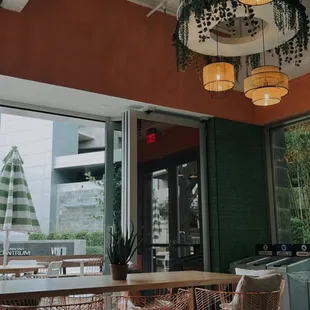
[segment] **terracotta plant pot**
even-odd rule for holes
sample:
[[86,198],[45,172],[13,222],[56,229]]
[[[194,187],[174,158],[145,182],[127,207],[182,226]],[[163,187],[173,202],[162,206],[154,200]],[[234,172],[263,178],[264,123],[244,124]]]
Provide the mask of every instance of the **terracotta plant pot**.
[[127,279],[128,269],[128,265],[118,265],[110,264],[110,268],[113,281],[114,280],[125,280]]

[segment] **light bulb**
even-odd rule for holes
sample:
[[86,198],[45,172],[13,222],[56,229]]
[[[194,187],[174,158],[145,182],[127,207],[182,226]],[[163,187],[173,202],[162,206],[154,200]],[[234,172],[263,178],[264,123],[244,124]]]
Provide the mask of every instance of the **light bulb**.
[[264,95],[265,101],[265,106],[267,106],[269,102],[270,97],[269,94],[265,93]]

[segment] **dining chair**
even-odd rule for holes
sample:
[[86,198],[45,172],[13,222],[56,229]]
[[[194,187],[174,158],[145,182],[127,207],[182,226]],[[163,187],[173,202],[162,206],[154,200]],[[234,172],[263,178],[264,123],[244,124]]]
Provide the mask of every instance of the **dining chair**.
[[104,263],[103,258],[99,258],[95,259],[91,259],[89,260],[84,268],[84,274],[85,276],[98,275],[102,275],[103,273],[103,265]]
[[[140,310],[144,309],[151,310],[165,310],[169,309],[178,310],[184,310],[188,308],[190,300],[190,292],[186,290],[180,290],[175,294],[153,295],[143,296],[140,291],[132,291],[122,295],[110,295],[111,300],[110,304],[116,308],[114,309],[121,310]],[[109,304],[107,301],[105,305]],[[103,310],[108,310],[107,308]]]
[[57,276],[56,277],[60,275],[62,264],[64,262],[60,261],[53,261],[49,264],[46,275],[48,277],[53,277]]
[[9,300],[0,302],[0,310],[53,310],[57,309],[74,310],[102,310],[104,303],[104,298],[102,294],[94,295],[91,299],[86,295],[81,295],[73,300],[65,296],[58,296],[54,298],[52,304],[50,298],[41,298],[39,299],[31,296],[27,296],[27,299],[19,300]]
[[268,275],[270,276],[257,277],[243,276],[236,286],[235,283],[231,285],[220,285],[217,290],[212,289],[196,288],[195,291],[197,310],[215,310],[219,309],[226,310],[277,310],[281,309],[281,301],[283,294],[284,287],[282,283],[281,275]]
[[41,274],[33,275],[33,278],[42,278],[57,277],[60,275],[62,264],[64,262],[60,261],[53,261],[49,263],[46,273]]

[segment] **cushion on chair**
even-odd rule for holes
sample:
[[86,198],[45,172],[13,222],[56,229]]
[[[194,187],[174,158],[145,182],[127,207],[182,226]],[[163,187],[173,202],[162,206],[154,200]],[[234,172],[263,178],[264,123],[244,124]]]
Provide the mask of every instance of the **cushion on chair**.
[[240,275],[244,276],[244,275],[248,276],[257,277],[271,275],[275,274],[279,274],[280,273],[275,270],[253,270],[249,269],[235,268],[235,271],[236,275]]
[[[235,295],[231,304],[231,310],[248,310],[253,309],[254,306],[256,310],[273,310],[277,310],[279,305],[276,303],[274,303],[274,309],[272,309],[268,308],[268,296],[267,294],[256,295],[246,294],[249,293],[260,293],[280,291],[282,277],[280,274],[274,274],[258,277],[243,276],[240,280],[238,284],[235,292],[240,294]],[[279,293],[279,299],[280,297],[280,292]],[[255,303],[255,306],[252,304]]]

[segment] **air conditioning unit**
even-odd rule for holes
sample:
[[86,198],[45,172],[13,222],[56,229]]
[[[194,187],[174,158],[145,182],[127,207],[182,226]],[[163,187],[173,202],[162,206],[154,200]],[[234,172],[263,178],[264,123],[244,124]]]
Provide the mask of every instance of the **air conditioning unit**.
[[28,0],[2,0],[2,3],[1,0],[0,0],[1,4],[0,6],[5,9],[17,12],[21,12],[27,4],[30,1]]

